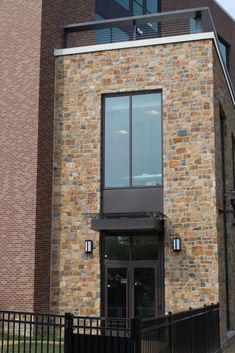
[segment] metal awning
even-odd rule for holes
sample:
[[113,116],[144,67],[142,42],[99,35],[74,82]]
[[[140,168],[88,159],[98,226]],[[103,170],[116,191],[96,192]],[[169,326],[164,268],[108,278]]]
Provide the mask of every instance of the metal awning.
[[142,230],[147,231],[152,231],[163,232],[164,226],[164,215],[160,213],[152,213],[140,214],[137,213],[133,214],[100,214],[99,218],[91,221],[91,229],[98,231],[138,231]]

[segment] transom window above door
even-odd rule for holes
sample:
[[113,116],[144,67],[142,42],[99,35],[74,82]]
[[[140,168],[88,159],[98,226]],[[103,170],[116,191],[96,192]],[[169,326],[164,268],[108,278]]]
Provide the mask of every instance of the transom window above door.
[[104,239],[104,260],[114,261],[145,260],[158,260],[159,256],[159,237],[154,234],[142,234],[137,235],[106,235]]
[[104,120],[104,127],[103,132],[104,136],[103,145],[103,184],[104,188],[122,188],[156,186],[162,186],[162,112],[161,93],[157,92],[145,92],[143,93],[136,93],[104,96],[103,104]]

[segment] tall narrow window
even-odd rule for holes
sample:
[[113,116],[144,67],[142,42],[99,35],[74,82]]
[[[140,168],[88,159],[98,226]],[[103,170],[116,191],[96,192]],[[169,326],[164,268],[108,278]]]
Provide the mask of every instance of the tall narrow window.
[[109,188],[131,187],[152,186],[162,186],[162,130],[161,107],[161,93],[152,92],[150,93],[121,95],[117,96],[105,96],[104,101],[104,187]]
[[229,67],[229,47],[224,41],[219,38],[219,46],[221,54],[223,60],[225,65],[226,65],[228,69]]

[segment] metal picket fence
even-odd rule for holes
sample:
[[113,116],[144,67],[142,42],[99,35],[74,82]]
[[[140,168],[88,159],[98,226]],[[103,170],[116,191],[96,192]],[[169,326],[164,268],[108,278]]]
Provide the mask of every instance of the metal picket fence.
[[63,315],[41,314],[22,312],[0,311],[0,353],[215,353],[219,351],[220,347],[219,312],[219,304],[213,305],[197,309],[189,309],[188,311],[162,316],[155,318],[143,319],[137,318],[129,319],[117,318],[83,317],[75,316],[69,313]]

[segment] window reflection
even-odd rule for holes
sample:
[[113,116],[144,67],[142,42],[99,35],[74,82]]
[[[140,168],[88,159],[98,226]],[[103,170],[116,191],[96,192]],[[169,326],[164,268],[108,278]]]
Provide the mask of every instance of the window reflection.
[[109,187],[122,187],[129,186],[129,116],[129,96],[118,97],[114,97],[106,98],[105,103],[105,185]]
[[155,13],[158,12],[158,1],[156,0],[146,0],[146,4],[147,12],[151,13]]
[[130,8],[129,0],[115,0],[116,2],[126,9],[129,10]]
[[157,260],[158,258],[159,244],[159,238],[155,236],[151,236],[145,235],[143,236],[133,236],[132,241],[132,259],[135,260]]
[[105,186],[110,188],[139,186],[162,186],[162,128],[161,105],[161,93],[147,93],[145,94],[134,94],[125,96],[105,97],[105,123],[104,159],[105,167],[104,176]]
[[161,113],[159,110],[160,104],[160,95],[156,94],[147,94],[143,95],[133,96],[132,101],[132,186],[141,186],[145,185],[147,186],[162,185],[162,151],[161,146],[162,142],[161,119]]
[[219,46],[222,58],[226,66],[228,66],[228,46],[223,42],[219,39]]
[[159,9],[159,1],[161,0],[115,0],[116,2],[124,8],[129,11],[132,11],[134,15],[141,15],[149,13],[157,13]]
[[150,234],[142,234],[130,236],[126,235],[105,235],[105,241],[104,256],[106,260],[124,261],[127,260],[158,260],[159,246],[159,237],[155,234]]
[[105,258],[109,260],[129,260],[130,254],[130,237],[128,236],[106,236],[105,239]]

